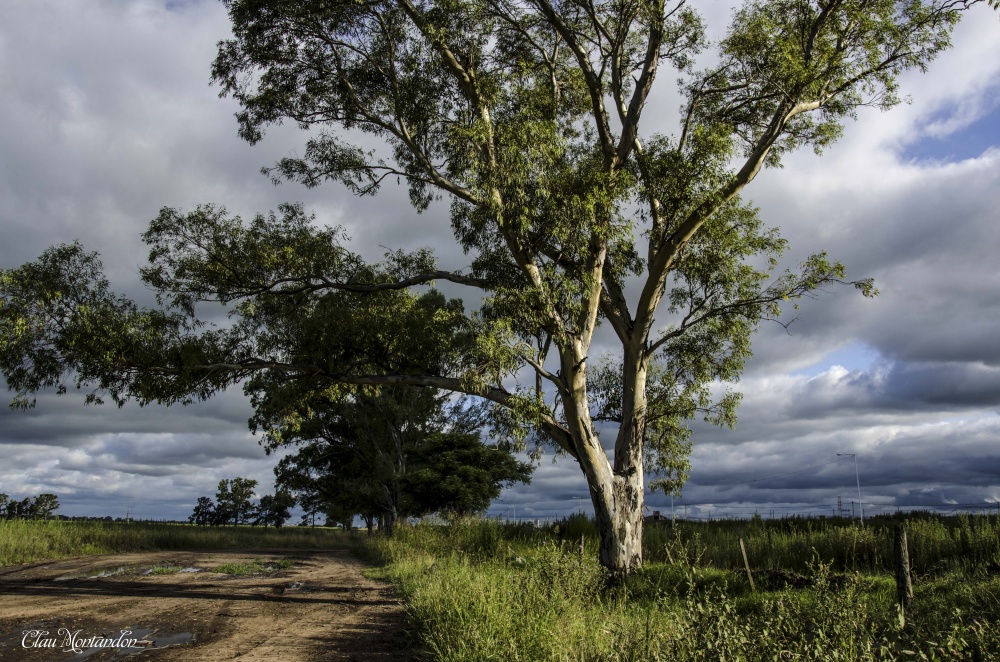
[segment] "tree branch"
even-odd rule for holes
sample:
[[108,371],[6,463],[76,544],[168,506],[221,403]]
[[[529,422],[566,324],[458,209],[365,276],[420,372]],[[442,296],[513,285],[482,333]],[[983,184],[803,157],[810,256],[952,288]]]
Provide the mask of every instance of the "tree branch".
[[604,93],[603,86],[590,61],[589,55],[580,44],[575,33],[566,23],[547,0],[532,0],[567,44],[575,56],[585,81],[591,100],[592,112],[597,130],[606,168],[610,171],[616,167],[617,154],[604,103]]

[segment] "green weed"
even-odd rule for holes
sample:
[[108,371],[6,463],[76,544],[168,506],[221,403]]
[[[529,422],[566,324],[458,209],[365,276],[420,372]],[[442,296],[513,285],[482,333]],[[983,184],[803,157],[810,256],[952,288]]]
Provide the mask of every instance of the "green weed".
[[181,566],[155,566],[149,569],[148,574],[153,575],[161,575],[176,574],[181,570]]
[[304,527],[266,528],[245,526],[203,527],[181,524],[134,522],[108,522],[0,520],[0,566],[76,556],[163,550],[231,549],[277,548],[290,549],[325,549],[350,547],[354,535],[340,530]]
[[213,573],[214,572],[238,576],[244,576],[270,574],[290,567],[295,563],[289,559],[283,559],[265,562],[258,558],[251,561],[223,564],[212,569]]
[[[359,552],[385,565],[374,575],[392,581],[403,593],[412,625],[431,659],[449,661],[494,659],[517,660],[653,661],[800,660],[999,660],[1000,650],[1000,580],[985,570],[1000,541],[987,539],[997,524],[987,519],[968,518],[968,522],[916,520],[907,523],[911,541],[919,541],[914,561],[926,574],[917,576],[914,603],[901,622],[890,573],[892,521],[860,529],[849,522],[724,522],[673,528],[649,526],[646,531],[646,565],[620,585],[607,585],[597,559],[596,536],[580,523],[544,531],[489,522],[451,526],[401,527],[394,540],[358,538]],[[737,543],[743,537],[758,588],[751,592]]]

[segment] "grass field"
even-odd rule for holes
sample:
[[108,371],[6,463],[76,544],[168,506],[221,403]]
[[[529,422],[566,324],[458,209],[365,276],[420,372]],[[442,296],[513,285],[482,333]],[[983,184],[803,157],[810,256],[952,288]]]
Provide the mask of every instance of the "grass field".
[[[412,622],[426,649],[438,660],[896,660],[1000,660],[1000,545],[996,518],[964,517],[956,518],[912,518],[906,521],[915,576],[915,599],[903,622],[895,602],[895,584],[889,572],[894,520],[871,521],[862,529],[846,521],[801,520],[697,523],[646,527],[646,566],[621,586],[606,587],[598,563],[593,522],[575,517],[550,532],[486,522],[466,526],[403,528],[395,540],[373,539],[368,551],[384,565],[376,574],[394,582],[405,596]],[[737,542],[743,537],[758,590],[751,591]]]
[[[905,521],[914,575],[915,600],[902,620],[895,602],[895,585],[891,575],[893,518],[875,518],[861,527],[844,520],[728,521],[647,526],[644,540],[646,565],[621,585],[608,585],[597,561],[597,540],[593,522],[577,515],[548,530],[486,521],[450,526],[401,526],[395,539],[295,527],[278,530],[243,527],[210,528],[168,524],[73,522],[0,522],[0,565],[70,555],[166,549],[349,548],[379,565],[369,573],[395,583],[405,598],[412,630],[432,660],[721,660],[1000,660],[1000,527],[995,517],[938,517],[910,515]],[[757,589],[751,591],[739,546],[743,538]]]
[[346,547],[351,536],[342,531],[321,528],[287,527],[280,529],[256,527],[198,527],[193,525],[139,522],[57,521],[0,520],[0,566],[74,556],[164,550],[284,548],[321,549]]

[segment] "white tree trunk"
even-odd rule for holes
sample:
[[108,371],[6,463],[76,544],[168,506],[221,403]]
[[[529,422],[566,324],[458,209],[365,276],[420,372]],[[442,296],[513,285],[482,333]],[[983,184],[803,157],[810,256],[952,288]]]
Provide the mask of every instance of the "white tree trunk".
[[579,461],[588,482],[600,540],[600,562],[614,577],[621,578],[642,566],[642,545],[644,490],[644,476],[642,448],[645,420],[645,366],[635,362],[631,370],[626,367],[623,419],[616,444],[614,466],[610,461],[595,432],[589,411],[584,363],[582,359],[572,356],[562,360],[564,376],[571,391],[565,401],[567,422],[578,450]]
[[602,565],[619,579],[642,566],[643,496],[642,474],[641,470],[632,476],[614,476],[610,499],[594,499],[597,526],[600,538],[599,559]]

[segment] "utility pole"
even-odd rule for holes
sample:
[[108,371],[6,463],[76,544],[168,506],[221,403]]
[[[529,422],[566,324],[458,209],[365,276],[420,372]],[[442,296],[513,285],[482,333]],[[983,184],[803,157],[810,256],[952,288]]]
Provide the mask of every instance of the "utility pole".
[[858,469],[857,456],[855,453],[837,453],[837,456],[846,457],[853,457],[855,465],[858,494],[858,509],[859,521],[862,527],[863,525],[863,508],[861,500],[861,492]]

